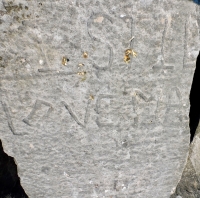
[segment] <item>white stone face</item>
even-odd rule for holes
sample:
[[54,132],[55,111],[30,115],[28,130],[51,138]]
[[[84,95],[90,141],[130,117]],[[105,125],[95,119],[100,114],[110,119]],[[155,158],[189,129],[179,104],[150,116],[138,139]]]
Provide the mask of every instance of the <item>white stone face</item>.
[[[6,153],[15,158],[22,186],[30,198],[76,198],[105,197],[168,198],[179,180],[186,160],[189,141],[189,96],[199,43],[199,28],[198,24],[199,8],[190,1],[173,1],[145,0],[75,1],[22,1],[18,0],[11,4],[4,0],[1,14],[0,61],[0,136]],[[124,62],[124,54],[126,49],[132,49],[138,53],[137,57],[132,57],[129,64]]]

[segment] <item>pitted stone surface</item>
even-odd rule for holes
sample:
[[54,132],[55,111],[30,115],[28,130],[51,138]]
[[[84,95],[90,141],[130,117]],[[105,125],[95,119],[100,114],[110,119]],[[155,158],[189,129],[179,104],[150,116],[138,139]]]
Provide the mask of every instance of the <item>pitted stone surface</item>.
[[[179,180],[185,164],[189,142],[188,116],[189,112],[189,95],[195,64],[195,60],[199,50],[199,28],[198,24],[199,8],[190,1],[129,0],[93,1],[66,1],[62,0],[52,1],[29,1],[17,0],[12,3],[5,0],[0,5],[1,22],[0,73],[1,98],[0,115],[0,136],[6,153],[15,158],[22,186],[30,198],[53,198],[57,197],[68,198],[108,197],[169,198],[173,192]],[[138,54],[137,58],[132,58],[130,64],[123,62],[124,51],[129,48],[134,49]],[[62,63],[63,56],[70,60],[65,67]],[[88,58],[83,58],[84,51],[88,53]],[[80,75],[85,71],[86,75]]]

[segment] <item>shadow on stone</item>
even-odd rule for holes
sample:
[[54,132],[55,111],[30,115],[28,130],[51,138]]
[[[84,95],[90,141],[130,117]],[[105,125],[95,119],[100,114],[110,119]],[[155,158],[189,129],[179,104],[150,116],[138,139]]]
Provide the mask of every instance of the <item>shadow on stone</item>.
[[188,160],[185,168],[182,175],[181,179],[176,188],[176,189],[175,193],[169,198],[199,198],[200,196],[200,184],[197,177],[196,172],[192,164],[190,159],[188,157]]
[[[189,152],[189,157],[188,155],[187,163],[182,174],[181,180],[179,182],[173,195],[170,196],[170,198],[200,198],[200,179],[191,160],[192,153],[194,153],[193,148],[194,150],[194,144],[198,143],[194,141],[191,145]],[[196,63],[196,67],[192,84],[190,95],[190,115],[189,113],[190,121],[190,134],[191,132],[190,142],[192,142],[194,138],[194,136],[199,136],[200,128],[199,122],[200,118],[200,94],[199,90],[200,82],[200,52],[199,54]],[[198,157],[195,157],[195,160],[199,160]]]
[[195,135],[195,132],[197,128],[199,122],[200,116],[200,93],[199,89],[200,85],[200,53],[197,58],[196,65],[196,67],[194,75],[191,89],[190,94],[190,115],[189,113],[190,121],[190,132],[191,136],[190,138],[190,142],[192,142]]
[[0,140],[0,198],[28,198],[20,183],[20,178],[18,177],[17,170],[17,166],[14,161],[14,158],[13,158],[9,156],[3,151],[2,143]]

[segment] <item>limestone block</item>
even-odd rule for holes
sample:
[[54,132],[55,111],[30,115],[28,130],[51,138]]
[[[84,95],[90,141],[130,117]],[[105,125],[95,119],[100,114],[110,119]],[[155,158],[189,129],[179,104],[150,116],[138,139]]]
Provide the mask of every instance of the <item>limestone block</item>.
[[[196,59],[199,49],[199,7],[190,1],[133,0],[109,0],[87,0],[83,1],[77,0],[32,1],[16,0],[12,2],[4,0],[0,10],[0,28],[1,32],[0,43],[0,136],[6,153],[15,158],[22,186],[30,198],[53,198],[57,197],[68,198],[110,197],[131,198],[169,198],[173,192],[180,178],[186,161],[189,144],[189,93],[191,86]],[[125,50],[137,51],[137,57],[130,56],[130,63],[124,62]]]

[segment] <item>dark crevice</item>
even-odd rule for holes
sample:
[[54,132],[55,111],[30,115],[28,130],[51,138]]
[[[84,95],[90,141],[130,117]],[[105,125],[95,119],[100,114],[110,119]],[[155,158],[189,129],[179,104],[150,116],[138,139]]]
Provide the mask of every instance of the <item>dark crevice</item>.
[[189,115],[190,121],[190,143],[192,142],[195,135],[195,132],[197,128],[199,122],[200,116],[200,52],[197,58],[196,64],[196,68],[194,74],[192,85],[190,93],[190,111]]
[[28,197],[25,192],[20,183],[20,178],[18,177],[17,170],[17,166],[15,163],[14,158],[9,156],[4,152],[1,140],[0,141],[0,198],[28,198]]

